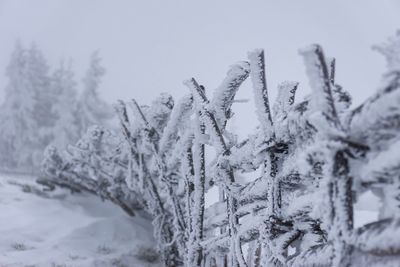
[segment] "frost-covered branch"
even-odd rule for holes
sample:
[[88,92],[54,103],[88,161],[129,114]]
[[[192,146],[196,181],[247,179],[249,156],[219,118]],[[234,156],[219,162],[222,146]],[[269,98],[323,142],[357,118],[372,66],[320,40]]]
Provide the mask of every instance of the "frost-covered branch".
[[[356,109],[350,109],[351,98],[336,81],[336,60],[325,58],[320,46],[314,45],[302,51],[311,85],[311,94],[301,101],[295,102],[295,94],[299,87],[298,82],[284,82],[279,84],[277,98],[271,110],[267,91],[264,52],[259,50],[249,53],[249,63],[241,62],[232,66],[210,102],[203,87],[193,78],[185,82],[191,93],[176,103],[169,94],[161,94],[148,106],[141,106],[134,100],[128,102],[130,109],[121,100],[115,107],[120,123],[120,130],[116,132],[100,127],[93,127],[74,145],[69,146],[65,152],[49,147],[46,151],[43,163],[44,176],[39,181],[47,187],[62,186],[72,190],[89,192],[114,203],[131,215],[142,208],[153,217],[154,234],[165,266],[227,266],[231,267],[288,266],[356,266],[373,262],[378,264],[399,261],[400,162],[399,157],[400,100],[399,71],[396,61],[391,62],[382,88]],[[248,136],[240,141],[225,129],[233,115],[235,96],[247,76],[251,76],[259,126]],[[354,201],[367,190],[374,193],[382,203],[379,220],[359,228],[354,228]],[[206,209],[207,191],[215,188],[219,191],[219,200]],[[385,46],[385,55],[392,55],[399,43],[397,39]]]

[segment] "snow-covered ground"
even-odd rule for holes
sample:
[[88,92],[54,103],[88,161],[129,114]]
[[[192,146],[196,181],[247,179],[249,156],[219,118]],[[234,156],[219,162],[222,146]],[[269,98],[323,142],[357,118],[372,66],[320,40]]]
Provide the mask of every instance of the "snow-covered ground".
[[[155,251],[155,243],[153,239],[151,221],[143,216],[128,217],[116,206],[89,195],[75,194],[71,195],[68,191],[60,189],[50,193],[40,196],[32,192],[23,192],[22,187],[15,184],[28,184],[38,188],[33,178],[4,175],[0,175],[0,267],[15,267],[19,266],[40,267],[79,267],[98,266],[102,267],[115,266],[119,267],[144,266],[159,266],[158,257]],[[378,201],[370,192],[361,196],[355,207],[355,227],[377,220]]]
[[154,244],[151,221],[141,216],[129,217],[113,204],[104,202],[93,196],[77,194],[71,195],[68,191],[58,189],[44,197],[33,193],[23,192],[21,187],[10,183],[10,181],[34,184],[33,178],[13,177],[6,175],[0,175],[0,267],[23,266],[47,267],[114,266],[122,267],[139,266],[159,266]]

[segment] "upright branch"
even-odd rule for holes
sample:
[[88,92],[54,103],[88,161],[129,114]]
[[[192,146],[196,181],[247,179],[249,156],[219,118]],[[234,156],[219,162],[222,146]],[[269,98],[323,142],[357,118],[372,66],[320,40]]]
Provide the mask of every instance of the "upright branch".
[[260,125],[264,132],[266,141],[270,141],[274,139],[273,123],[271,114],[266,80],[264,50],[258,49],[252,52],[248,53],[248,55],[250,62],[250,68],[251,72],[250,74],[253,85],[254,100],[255,102],[257,115]]
[[226,158],[226,156],[230,156],[230,152],[225,143],[222,133],[212,112],[208,108],[209,102],[202,87],[193,78],[185,83],[192,92],[195,100],[196,106],[199,109],[200,119],[204,124],[208,130],[208,132],[212,137],[212,143],[216,149],[219,156],[216,175],[221,177],[221,181],[216,182],[222,183],[227,195],[227,210],[229,225],[229,229],[228,233],[232,238],[230,248],[230,255],[228,260],[232,266],[234,266],[244,261],[242,253],[237,244],[241,242],[237,238],[237,232],[238,218],[236,214],[238,205],[237,202],[234,189],[234,183],[235,181],[233,171]]
[[210,104],[214,111],[215,117],[221,130],[224,130],[227,120],[231,118],[233,114],[232,115],[231,107],[233,103],[236,94],[241,84],[246,80],[249,75],[250,71],[249,64],[248,62],[241,62],[231,66],[228,72],[226,77],[221,84],[214,92],[212,100]]
[[[264,162],[264,166],[263,175],[268,184],[267,199],[268,209],[267,207],[268,216],[274,217],[278,215],[280,211],[280,197],[279,178],[277,177],[278,169],[278,159],[274,149],[269,149],[276,146],[276,136],[270,107],[266,80],[264,50],[258,49],[248,54],[250,62],[251,76],[253,85],[254,99],[256,107],[257,116],[264,134],[266,142],[266,156]],[[264,265],[268,264],[272,255],[273,245],[271,241],[273,235],[270,227],[266,226],[261,232],[262,238],[261,247],[262,245],[263,255],[261,261]]]
[[329,78],[332,85],[336,84],[335,83],[336,67],[336,59],[334,58],[329,58],[328,60],[327,58],[328,64],[329,74]]
[[[338,118],[332,94],[331,84],[331,78],[325,57],[321,46],[317,45],[312,45],[300,51],[301,55],[303,56],[312,92],[311,109],[315,112],[321,112],[322,114],[334,127],[339,128],[341,127],[340,122]],[[334,69],[333,67],[330,69]]]
[[276,138],[278,143],[287,143],[290,139],[289,135],[289,131],[287,123],[287,118],[289,111],[290,107],[294,104],[295,100],[295,94],[299,83],[297,82],[286,81],[279,84],[278,87],[278,95],[273,107],[273,118]]
[[[343,143],[340,145],[333,143],[327,147],[331,151],[326,162],[332,167],[328,175],[332,175],[328,180],[328,193],[331,206],[329,207],[331,220],[330,237],[333,241],[333,246],[334,252],[332,256],[332,264],[335,266],[350,266],[349,259],[353,248],[345,242],[346,238],[352,234],[353,222],[352,187],[353,182],[351,177],[347,153],[348,149],[347,144]],[[314,112],[321,112],[327,121],[321,122],[316,125],[317,130],[324,131],[324,127],[334,129],[332,135],[332,130],[324,133],[328,135],[321,137],[331,141],[336,142],[337,132],[340,136],[343,130],[336,109],[331,87],[331,76],[321,47],[317,45],[313,45],[301,52],[304,58],[313,94],[311,100],[313,104]],[[335,68],[331,65],[331,69]]]
[[191,95],[189,95],[182,98],[174,107],[171,113],[170,119],[169,119],[159,143],[159,150],[161,155],[163,155],[172,149],[179,136],[179,130],[184,128],[185,123],[187,123],[192,112],[193,98]]

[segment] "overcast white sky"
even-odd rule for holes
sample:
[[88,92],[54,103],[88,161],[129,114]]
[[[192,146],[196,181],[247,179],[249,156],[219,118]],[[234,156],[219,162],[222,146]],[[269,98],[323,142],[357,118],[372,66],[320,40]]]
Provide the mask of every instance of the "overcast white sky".
[[[266,49],[267,78],[272,98],[275,94],[276,84],[284,80],[296,80],[301,82],[300,91],[308,91],[308,84],[298,49],[312,43],[322,43],[326,54],[337,58],[337,76],[339,83],[354,95],[357,104],[376,89],[384,66],[384,61],[378,53],[371,51],[371,46],[384,40],[400,27],[400,1],[395,0],[311,1],[212,1],[144,0],[140,1],[104,0],[0,0],[0,97],[7,82],[3,75],[16,39],[28,46],[33,40],[42,49],[53,67],[62,58],[72,58],[79,80],[86,67],[90,53],[98,48],[103,58],[103,62],[108,71],[101,88],[101,95],[111,103],[117,99],[134,97],[146,104],[159,93],[166,91],[178,97],[188,91],[182,84],[182,80],[195,76],[210,92],[223,78],[228,66],[237,61],[246,59],[248,51],[258,47]],[[240,123],[245,120],[251,127],[255,124],[255,116],[249,119],[249,113],[243,112],[238,118]],[[240,97],[251,98],[251,89],[248,83],[243,86]],[[245,109],[237,104],[237,109]]]

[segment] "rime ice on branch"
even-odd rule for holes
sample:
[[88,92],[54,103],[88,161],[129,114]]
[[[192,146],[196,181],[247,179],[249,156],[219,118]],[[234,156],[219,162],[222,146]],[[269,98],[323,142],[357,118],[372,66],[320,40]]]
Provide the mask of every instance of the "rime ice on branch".
[[[149,106],[141,106],[134,100],[129,102],[130,111],[122,100],[116,105],[121,127],[120,132],[113,132],[100,127],[91,127],[76,145],[69,147],[65,154],[50,146],[46,151],[43,169],[46,175],[40,182],[48,187],[63,186],[75,191],[86,191],[112,201],[133,216],[138,209],[143,209],[153,217],[154,233],[165,266],[227,266],[231,267],[292,266],[397,266],[400,259],[400,218],[400,167],[399,142],[400,116],[399,77],[394,58],[381,89],[357,108],[350,110],[351,98],[335,80],[336,64],[334,59],[325,59],[321,46],[313,45],[300,52],[304,58],[312,92],[305,100],[295,103],[295,94],[299,87],[298,82],[284,82],[279,84],[277,98],[271,110],[268,95],[265,74],[264,51],[259,49],[249,53],[249,63],[241,62],[232,66],[223,82],[215,91],[209,101],[204,88],[193,79],[184,82],[191,92],[176,103],[169,94],[163,94]],[[259,127],[243,141],[232,137],[224,128],[233,115],[234,99],[240,85],[251,75]],[[353,208],[355,200],[368,189],[380,198],[383,205],[379,220],[359,228],[353,228]],[[220,193],[220,200],[205,209],[206,191],[217,186]],[[399,51],[400,43],[397,38],[381,48],[390,62],[393,51]],[[255,172],[261,168],[261,177],[239,183],[235,178],[244,173]],[[207,154],[209,150],[214,150],[214,158]]]

